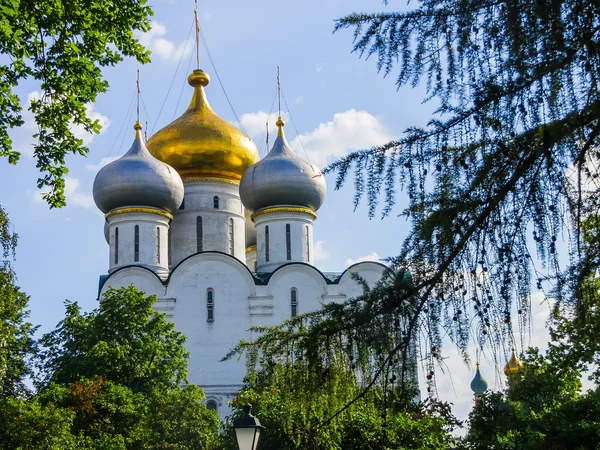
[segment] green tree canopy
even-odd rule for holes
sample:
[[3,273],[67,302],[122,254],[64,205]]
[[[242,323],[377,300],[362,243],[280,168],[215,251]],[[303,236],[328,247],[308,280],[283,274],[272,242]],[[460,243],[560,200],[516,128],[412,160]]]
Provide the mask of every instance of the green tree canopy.
[[600,445],[600,393],[598,389],[581,394],[580,371],[566,363],[558,348],[553,348],[543,357],[535,350],[530,350],[525,359],[523,368],[511,376],[507,391],[485,394],[476,405],[469,418],[469,430],[464,442],[464,448],[475,450],[493,449],[498,450],[595,449]]
[[186,381],[188,352],[184,348],[185,336],[174,329],[174,324],[166,320],[165,315],[155,312],[152,307],[156,300],[156,296],[147,296],[132,285],[127,288],[115,289],[109,288],[100,299],[98,308],[89,313],[82,313],[77,303],[66,302],[66,316],[54,331],[46,334],[41,338],[40,368],[41,378],[39,383],[42,387],[50,382],[66,385],[75,382],[83,377],[90,379],[98,377],[129,388],[134,392],[150,393],[156,388],[174,388]]
[[34,157],[42,174],[37,187],[50,187],[45,197],[51,207],[64,206],[64,176],[68,171],[65,160],[68,154],[86,155],[88,150],[72,131],[72,126],[82,126],[87,132],[98,133],[101,125],[87,115],[86,106],[96,100],[98,94],[108,91],[108,84],[102,75],[102,68],[116,65],[125,57],[134,57],[141,63],[149,62],[149,53],[138,42],[134,35],[136,31],[148,31],[150,27],[149,18],[153,12],[144,0],[83,1],[79,0],[38,0],[34,1],[6,0],[0,8],[0,53],[7,56],[0,65],[0,156],[7,157],[10,163],[17,163],[21,152],[13,147],[9,134],[11,129],[23,125],[22,99],[14,92],[18,85],[26,80],[34,80],[40,85],[41,97],[32,100],[29,107],[39,131],[35,134]]
[[219,422],[216,412],[208,410],[203,403],[204,393],[199,387],[186,384],[188,354],[183,346],[185,339],[163,315],[152,310],[155,296],[147,296],[132,286],[127,288],[109,289],[104,293],[97,309],[89,313],[82,313],[76,303],[66,302],[66,316],[54,331],[46,334],[40,339],[40,351],[35,355],[40,375],[36,384],[38,391],[29,398],[0,397],[0,450],[37,449],[131,450],[145,448],[184,450],[215,448]]

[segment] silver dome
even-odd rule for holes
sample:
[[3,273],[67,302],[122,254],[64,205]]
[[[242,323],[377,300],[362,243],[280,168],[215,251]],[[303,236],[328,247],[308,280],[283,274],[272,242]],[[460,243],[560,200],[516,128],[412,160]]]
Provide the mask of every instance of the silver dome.
[[147,150],[141,136],[141,125],[136,122],[136,137],[130,149],[125,155],[102,168],[95,177],[93,188],[93,195],[95,203],[102,212],[106,213],[117,208],[138,206],[159,208],[171,213],[177,210],[183,201],[184,187],[180,176],[172,167],[154,158]]
[[283,132],[283,122],[280,117],[277,123],[279,128],[278,136],[271,150],[267,156],[246,170],[240,184],[240,196],[245,207],[253,212],[270,207],[288,205],[304,207],[317,211],[324,201],[326,193],[326,185],[324,176],[317,167],[300,158],[291,150]]

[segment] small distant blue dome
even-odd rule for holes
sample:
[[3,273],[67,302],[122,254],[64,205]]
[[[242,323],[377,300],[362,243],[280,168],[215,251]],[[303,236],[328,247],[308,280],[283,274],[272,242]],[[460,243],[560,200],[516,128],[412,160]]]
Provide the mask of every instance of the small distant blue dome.
[[470,385],[471,388],[475,395],[480,395],[484,394],[487,390],[488,386],[487,382],[481,375],[479,367],[479,363],[477,363],[476,368],[476,373]]

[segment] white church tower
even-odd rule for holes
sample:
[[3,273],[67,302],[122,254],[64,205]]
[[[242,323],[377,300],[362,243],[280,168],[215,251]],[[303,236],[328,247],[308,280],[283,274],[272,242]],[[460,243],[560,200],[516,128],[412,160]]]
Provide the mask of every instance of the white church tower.
[[277,121],[278,135],[271,150],[266,157],[249,168],[242,179],[240,187],[240,194],[245,207],[253,213],[251,217],[255,224],[257,235],[257,259],[256,272],[272,272],[283,264],[294,262],[314,263],[313,238],[313,223],[316,218],[316,212],[323,203],[326,193],[326,185],[324,177],[318,168],[298,157],[290,148],[283,131],[284,123],[280,116]]
[[245,222],[244,211],[239,193],[239,183],[245,170],[258,159],[258,150],[250,138],[214,113],[209,104],[204,91],[210,80],[206,73],[197,69],[188,78],[188,82],[194,89],[192,99],[188,108],[180,117],[154,134],[148,142],[149,151],[157,158],[175,168],[182,177],[185,188],[184,202],[176,213],[171,231],[171,260],[170,267],[174,267],[188,257],[201,251],[217,251],[228,254],[245,263]]
[[168,236],[173,212],[179,208],[184,196],[183,183],[178,173],[171,167],[153,157],[148,151],[142,139],[141,132],[142,127],[138,120],[135,125],[136,135],[132,146],[126,154],[102,168],[94,179],[93,194],[96,205],[105,215],[107,240],[110,246],[109,259],[109,273],[129,265],[138,265],[148,268],[164,279],[168,276]]

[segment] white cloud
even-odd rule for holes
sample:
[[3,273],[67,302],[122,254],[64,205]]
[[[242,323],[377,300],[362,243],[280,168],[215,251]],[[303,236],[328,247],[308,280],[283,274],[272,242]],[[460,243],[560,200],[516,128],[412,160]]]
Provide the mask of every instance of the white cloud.
[[381,145],[391,140],[392,136],[386,131],[384,126],[379,119],[366,111],[358,111],[351,109],[347,111],[335,114],[332,120],[326,123],[322,123],[314,130],[294,138],[291,143],[294,150],[300,155],[304,155],[303,148],[306,152],[310,161],[321,169],[334,159],[338,159],[352,151],[370,148],[377,145]]
[[298,104],[302,104],[304,103],[304,99],[303,96],[298,96],[297,98],[296,96],[295,103]]
[[[332,120],[321,124],[313,130],[295,137],[290,143],[295,153],[304,158],[308,158],[310,162],[321,168],[325,167],[328,163],[345,155],[352,151],[370,148],[374,146],[381,145],[393,139],[379,119],[366,111],[358,111],[353,108],[344,112],[334,114]],[[276,113],[269,114],[263,111],[246,113],[241,116],[240,121],[247,132],[258,145],[264,141],[267,120],[269,120],[269,132],[271,137],[276,136]],[[288,139],[293,128],[286,127]],[[283,117],[284,121],[289,122],[288,117],[285,113]]]
[[325,241],[322,240],[315,242],[313,250],[314,256],[315,261],[323,261],[328,259],[330,255],[330,252],[325,249]]
[[116,156],[110,156],[108,157],[103,157],[98,163],[94,164],[90,164],[86,165],[86,169],[93,171],[97,171],[106,165],[114,161],[120,157]]
[[[82,193],[80,187],[81,183],[77,178],[69,177],[65,177],[65,194],[67,205],[74,205],[86,208],[91,208],[95,205],[91,194]],[[28,197],[36,203],[46,203],[43,198],[45,191],[28,192]]]
[[[269,123],[269,133],[272,138],[271,143],[274,139],[277,132],[276,122],[278,117],[276,112],[270,114],[263,111],[259,111],[252,113],[244,113],[240,118],[240,122],[248,134],[255,142],[258,146],[260,140],[264,139],[266,130],[267,120]],[[288,118],[287,114],[283,113],[282,116],[283,120],[287,122]]]
[[371,253],[367,255],[361,256],[355,259],[350,258],[346,259],[345,264],[346,266],[350,266],[359,262],[370,261],[382,262],[381,261],[381,257],[375,252],[371,252]]
[[188,56],[192,51],[194,45],[191,40],[185,40],[177,44],[163,37],[167,34],[167,28],[163,25],[155,21],[151,21],[151,27],[150,31],[143,33],[139,36],[139,40],[142,45],[151,51],[153,55],[156,55],[160,58],[167,61],[176,61],[183,57]]
[[316,63],[315,66],[315,71],[318,73],[322,71],[324,67],[324,63]]

